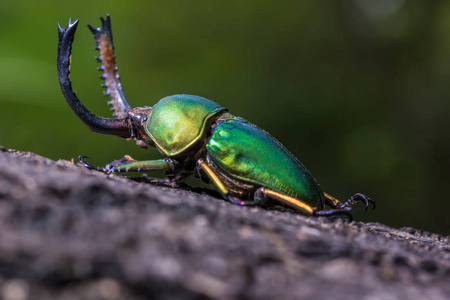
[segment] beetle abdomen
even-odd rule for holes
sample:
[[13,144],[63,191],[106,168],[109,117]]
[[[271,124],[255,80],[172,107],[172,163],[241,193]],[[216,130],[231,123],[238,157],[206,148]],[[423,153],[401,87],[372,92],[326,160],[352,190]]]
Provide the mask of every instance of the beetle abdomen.
[[323,193],[316,181],[297,159],[282,145],[274,138],[266,132],[254,125],[242,119],[231,119],[218,125],[206,146],[209,156],[218,167],[225,173],[242,181],[253,183],[299,199],[319,209],[323,209]]

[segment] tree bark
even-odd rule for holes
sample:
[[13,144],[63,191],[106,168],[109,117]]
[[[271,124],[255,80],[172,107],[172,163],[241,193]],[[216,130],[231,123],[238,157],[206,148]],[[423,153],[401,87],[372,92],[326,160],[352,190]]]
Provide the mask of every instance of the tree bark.
[[346,222],[342,219],[309,217],[287,211],[254,207],[240,207],[214,197],[206,190],[159,186],[114,175],[107,175],[61,160],[55,161],[30,153],[0,148],[0,299],[280,299],[450,299],[450,238],[411,228],[394,229],[378,223]]

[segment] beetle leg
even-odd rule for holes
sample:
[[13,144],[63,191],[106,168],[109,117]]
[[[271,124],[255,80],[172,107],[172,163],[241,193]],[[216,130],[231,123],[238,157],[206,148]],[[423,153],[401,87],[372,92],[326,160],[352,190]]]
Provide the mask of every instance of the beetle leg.
[[[85,161],[84,159],[89,157],[82,155],[79,156],[79,161],[84,167],[105,173],[124,172],[133,172],[156,171],[162,171],[171,172],[174,170],[176,163],[174,160],[168,159],[155,160],[141,161],[136,161],[126,154],[121,160],[116,160],[110,163],[103,168],[92,165]],[[148,183],[165,184],[169,184],[170,185],[184,181],[187,177],[186,174],[177,174],[164,179],[144,176],[140,177],[140,181],[144,181]]]
[[244,201],[238,198],[231,195],[230,194],[228,190],[222,182],[214,172],[208,165],[205,161],[204,159],[199,159],[197,162],[197,167],[199,171],[203,171],[202,174],[204,174],[219,192],[225,200],[227,200],[234,204],[236,204],[244,206],[251,206],[255,204],[253,201]]
[[235,204],[242,205],[253,205],[264,206],[268,199],[273,199],[290,206],[308,215],[319,216],[344,215],[349,218],[349,222],[354,219],[350,213],[351,208],[347,207],[328,210],[317,210],[304,202],[295,198],[263,187],[256,190],[253,201],[244,201],[230,195],[229,191],[214,172],[202,158],[197,161],[197,167],[207,176],[210,181],[221,194],[223,198]]
[[156,171],[164,171],[168,172],[173,171],[176,163],[174,160],[170,159],[150,160],[144,161],[137,161],[132,159],[131,157],[127,156],[119,160],[117,160],[109,164],[104,168],[97,167],[90,164],[85,161],[86,156],[82,155],[78,158],[81,164],[87,168],[92,169],[106,173],[123,172],[133,172]]
[[185,180],[187,176],[179,175],[178,175],[168,178],[163,179],[159,178],[149,177],[145,175],[147,174],[143,174],[143,176],[135,177],[131,177],[134,181],[141,182],[157,184],[168,185],[172,187],[177,187]]
[[344,203],[342,203],[338,200],[332,196],[326,193],[324,193],[326,199],[325,200],[326,204],[332,207],[337,209],[341,209],[352,206],[360,201],[365,205],[365,209],[367,212],[368,207],[372,205],[372,209],[375,209],[376,205],[375,202],[368,197],[363,194],[359,193],[358,193],[353,196],[347,201]]
[[80,155],[78,158],[79,162],[80,163],[85,167],[89,169],[91,169],[96,170],[101,172],[105,172],[104,169],[90,164],[85,161],[84,159],[89,157],[84,155]]
[[269,199],[277,200],[279,202],[283,203],[300,211],[308,215],[312,215],[314,211],[314,208],[300,200],[290,196],[271,190],[267,188],[262,187],[257,190],[254,194],[254,201],[260,205],[264,205]]
[[295,209],[300,211],[305,214],[315,216],[345,215],[351,222],[353,218],[349,211],[352,210],[348,207],[332,209],[333,210],[317,210],[299,199],[290,196],[262,187],[257,190],[254,195],[255,204],[262,205],[269,199],[272,199],[289,206]]

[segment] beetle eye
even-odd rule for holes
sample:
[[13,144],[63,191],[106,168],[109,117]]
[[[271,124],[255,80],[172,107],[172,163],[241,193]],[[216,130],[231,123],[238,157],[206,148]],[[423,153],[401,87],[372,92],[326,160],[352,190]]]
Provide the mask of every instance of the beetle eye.
[[143,114],[138,113],[133,116],[133,120],[135,124],[141,124],[147,120],[147,117]]

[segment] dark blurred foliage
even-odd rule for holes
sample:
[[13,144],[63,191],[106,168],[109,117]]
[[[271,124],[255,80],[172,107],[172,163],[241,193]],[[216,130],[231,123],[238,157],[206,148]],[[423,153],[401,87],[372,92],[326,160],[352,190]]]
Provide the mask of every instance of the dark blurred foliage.
[[355,208],[356,220],[381,222],[394,227],[410,226],[450,235],[450,202],[445,193],[450,176],[450,118],[450,1],[371,0],[323,1],[314,0],[296,1],[136,1],[1,1],[0,8],[0,146],[33,152],[55,159],[70,159],[82,154],[90,156],[92,163],[102,165],[128,154],[137,159],[159,158],[157,150],[143,151],[132,142],[90,132],[70,110],[60,92],[56,72],[57,21],[65,25],[70,17],[81,19],[73,49],[71,80],[79,97],[89,109],[101,116],[110,116],[98,77],[93,39],[85,24],[100,25],[99,16],[111,15],[117,59],[124,88],[131,106],[151,105],[164,96],[180,93],[201,95],[228,107],[232,113],[243,117],[270,132],[298,157],[322,185],[325,191],[343,200],[357,192],[364,192],[377,202],[377,209],[364,214],[362,207]]

